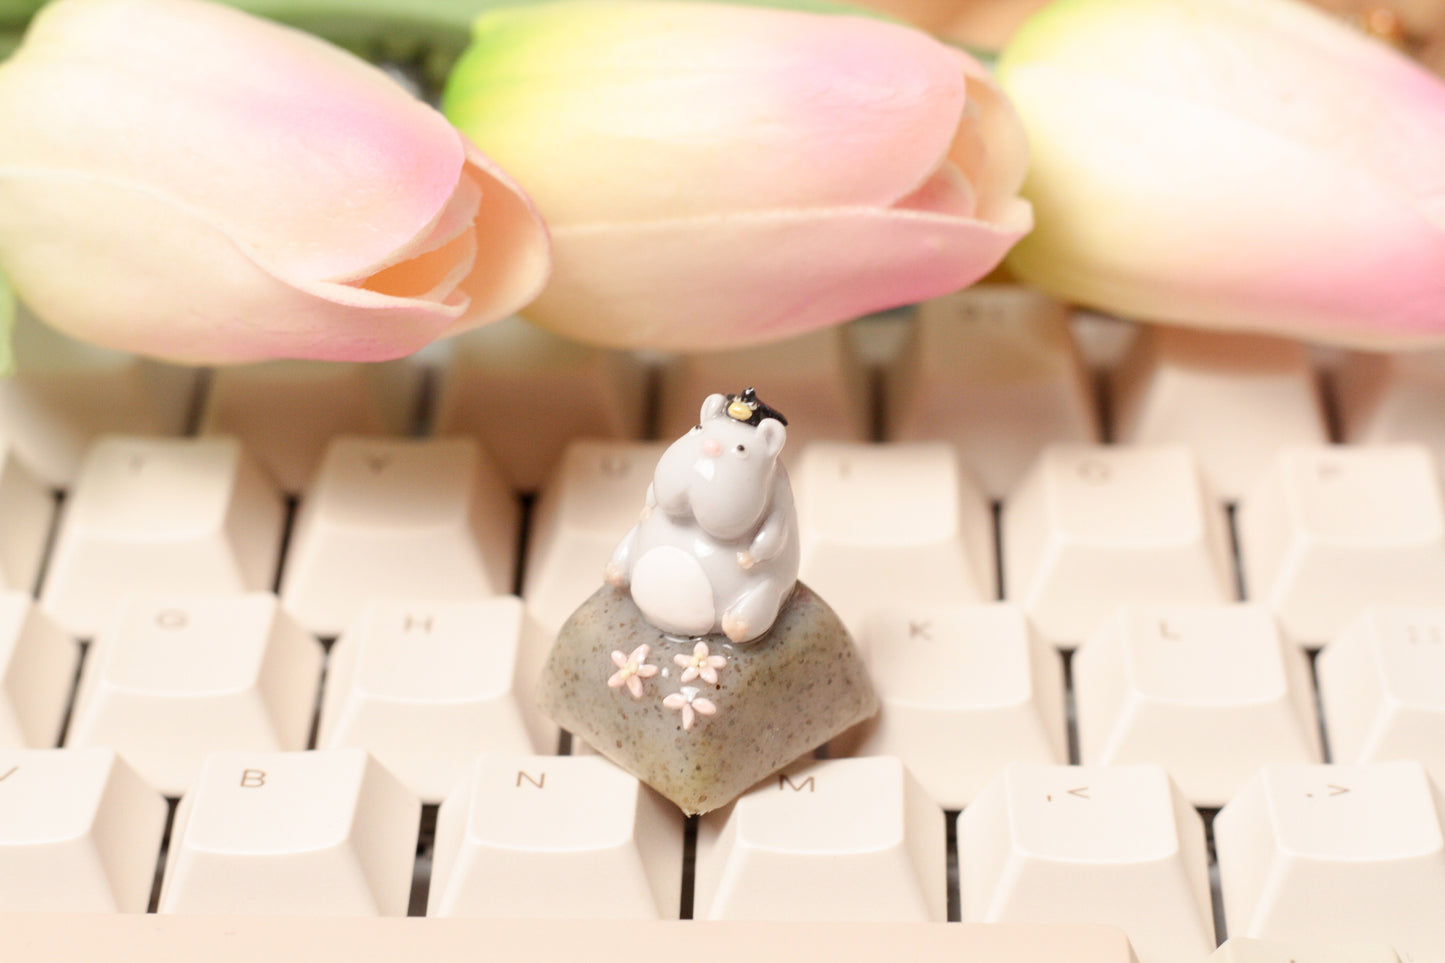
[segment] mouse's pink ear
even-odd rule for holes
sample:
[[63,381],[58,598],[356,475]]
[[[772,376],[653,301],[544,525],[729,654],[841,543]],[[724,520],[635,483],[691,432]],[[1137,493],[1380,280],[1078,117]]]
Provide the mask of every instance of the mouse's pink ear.
[[721,393],[715,393],[707,396],[702,403],[700,414],[700,421],[703,422],[722,415],[727,405],[727,397]]
[[776,455],[782,448],[786,440],[786,428],[779,420],[768,418],[760,422],[758,426],[758,437],[767,452],[771,455]]

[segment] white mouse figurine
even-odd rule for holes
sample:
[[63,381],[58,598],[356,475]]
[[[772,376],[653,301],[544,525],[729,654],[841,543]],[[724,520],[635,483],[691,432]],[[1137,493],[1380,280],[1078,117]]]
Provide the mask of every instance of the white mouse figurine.
[[702,404],[699,424],[669,447],[661,457],[647,491],[641,519],[620,542],[604,572],[607,583],[621,589],[630,586],[633,602],[653,626],[666,633],[682,636],[700,636],[720,631],[736,644],[756,639],[768,631],[796,584],[799,554],[795,509],[787,473],[778,458],[786,439],[786,419],[760,402],[751,388],[739,395],[711,394]]

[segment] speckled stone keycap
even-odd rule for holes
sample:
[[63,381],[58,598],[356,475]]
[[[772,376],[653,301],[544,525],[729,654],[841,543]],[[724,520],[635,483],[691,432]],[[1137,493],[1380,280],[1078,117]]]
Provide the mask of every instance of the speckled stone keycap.
[[562,726],[693,815],[723,806],[762,779],[878,710],[878,702],[862,659],[838,616],[814,593],[800,582],[769,632],[755,641],[736,645],[720,634],[690,639],[664,634],[647,622],[626,592],[605,585],[577,610],[561,630],[537,688],[539,706]]

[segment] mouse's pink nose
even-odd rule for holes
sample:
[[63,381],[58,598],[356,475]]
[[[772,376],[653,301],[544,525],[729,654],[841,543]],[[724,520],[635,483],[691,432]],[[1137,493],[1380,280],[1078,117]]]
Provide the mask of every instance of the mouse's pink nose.
[[715,439],[707,439],[702,442],[701,450],[703,454],[709,457],[718,457],[722,452],[722,446],[720,442]]

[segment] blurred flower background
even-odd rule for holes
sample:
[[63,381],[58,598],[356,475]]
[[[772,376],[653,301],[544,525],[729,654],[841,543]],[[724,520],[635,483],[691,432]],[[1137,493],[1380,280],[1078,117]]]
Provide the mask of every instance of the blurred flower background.
[[[208,309],[199,294],[135,323],[125,311],[159,295],[135,283],[138,252],[115,224],[145,225],[150,238],[201,237],[150,216],[96,217],[122,193],[110,189],[146,166],[163,196],[188,171],[286,170],[294,158],[345,157],[347,131],[261,132],[219,85],[151,86],[149,106],[84,115],[84,97],[36,97],[67,73],[63,44],[12,56],[0,74],[0,261],[22,299],[50,322],[95,342],[184,360],[229,361],[271,357],[386,358],[514,311],[577,340],[620,346],[690,350],[758,344],[958,289],[982,277],[1020,278],[1062,298],[1128,318],[1297,335],[1324,342],[1387,347],[1433,346],[1445,333],[1445,204],[1436,170],[1445,169],[1445,87],[1429,69],[1443,63],[1445,10],[1430,0],[1317,0],[1322,13],[1297,0],[866,0],[848,9],[808,0],[743,5],[630,0],[232,0],[245,11],[297,25],[375,61],[406,65],[426,96],[447,88],[443,108],[462,133],[451,150],[461,195],[484,179],[479,208],[462,199],[418,203],[407,228],[385,226],[347,200],[354,183],[314,197],[312,224],[340,218],[300,247],[329,245],[335,265],[273,258],[280,234],[200,218],[245,257],[194,264],[184,272],[203,287],[211,271],[220,287]],[[119,127],[101,122],[106,112],[167,136],[162,109],[170,96],[190,105],[177,122],[194,128],[210,97],[217,110],[195,139],[178,130],[147,157],[115,151]],[[259,334],[222,315],[220,290],[298,299]],[[107,191],[105,201],[60,189],[41,199],[36,185],[78,176],[72,158],[130,157],[128,171],[89,169],[85,192]],[[232,213],[276,206],[255,183],[228,173],[211,179],[206,204],[230,189]],[[14,47],[40,0],[0,0],[0,57]],[[397,108],[399,92],[371,80],[329,88],[360,116],[369,97]],[[138,23],[96,50],[114,64],[149,60]],[[163,11],[210,7],[198,0],[55,0],[88,12],[126,1]],[[304,53],[358,78],[366,71],[318,42]],[[191,43],[169,68],[205,74],[205,43]],[[82,299],[56,281],[64,264],[93,279]],[[376,293],[408,301],[400,315],[377,322]],[[509,197],[503,230],[484,229],[488,203]],[[267,63],[269,39],[226,56]],[[404,190],[411,176],[379,165],[369,173]],[[226,287],[259,265],[260,287]],[[303,310],[322,285],[329,315]],[[424,258],[399,286],[395,263]],[[337,255],[339,235],[371,254]],[[276,88],[312,96],[295,77]],[[227,154],[226,130],[248,149]],[[422,124],[442,144],[440,119]],[[231,69],[240,84],[262,73]]]

